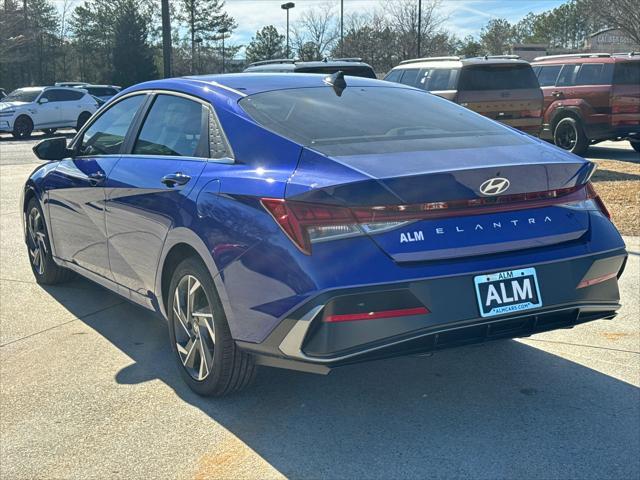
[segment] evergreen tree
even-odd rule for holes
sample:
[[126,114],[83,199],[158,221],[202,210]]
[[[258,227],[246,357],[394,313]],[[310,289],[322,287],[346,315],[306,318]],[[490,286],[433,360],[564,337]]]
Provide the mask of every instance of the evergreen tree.
[[285,36],[279,33],[274,25],[268,25],[258,31],[246,48],[246,58],[249,63],[262,60],[266,60],[284,57],[284,50]]
[[113,62],[113,82],[119,85],[127,86],[158,77],[158,73],[153,57],[153,49],[148,43],[148,32],[145,20],[138,10],[133,0],[128,0],[122,4],[115,24]]

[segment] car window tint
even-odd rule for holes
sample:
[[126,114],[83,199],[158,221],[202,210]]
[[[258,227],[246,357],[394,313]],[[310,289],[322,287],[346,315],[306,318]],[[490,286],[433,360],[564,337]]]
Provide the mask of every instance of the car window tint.
[[572,64],[568,64],[563,66],[559,76],[556,83],[557,86],[569,86],[574,85],[574,75],[576,71],[579,67],[579,65]]
[[614,84],[635,85],[640,85],[640,61],[632,61],[630,62],[615,63],[614,74]]
[[559,73],[562,67],[561,65],[551,65],[549,66],[543,66],[539,68],[538,75],[538,80],[541,87],[550,86],[554,86]]
[[202,119],[202,104],[180,97],[169,95],[158,95],[155,100],[145,120],[133,150],[133,154],[184,156],[196,156],[201,135]]
[[402,70],[392,70],[392,71],[388,73],[384,79],[384,80],[392,82],[398,82],[401,76],[402,72]]
[[526,64],[494,64],[490,65],[474,65],[463,68],[460,80],[459,90],[472,91],[505,90],[539,88],[538,81],[530,65]]
[[578,85],[595,85],[602,84],[606,83],[604,77],[604,64],[589,63],[582,65],[577,74],[575,84]]
[[428,89],[428,81],[431,70],[429,69],[421,69],[418,74],[417,79],[416,86],[423,89]]
[[400,81],[402,83],[406,85],[415,86],[417,83],[417,78],[419,71],[419,69],[405,69],[402,77]]
[[47,90],[42,93],[41,99],[45,98],[50,102],[56,102],[61,101],[61,99],[60,90],[56,89],[50,89],[52,90]]
[[445,90],[449,89],[449,80],[451,72],[449,69],[434,69],[431,73],[428,84],[428,90],[432,91]]
[[517,144],[523,137],[493,122],[451,102],[417,89],[375,86],[346,88],[339,97],[331,88],[320,87],[279,90],[254,94],[243,98],[239,103],[251,118],[266,128],[305,146],[329,155],[351,155],[429,150],[452,147],[465,148],[502,144]]
[[57,95],[60,101],[76,101],[82,98],[85,94],[83,91],[68,89],[64,90],[58,90]]
[[92,123],[84,133],[79,149],[79,155],[90,155],[113,154],[119,153],[130,125],[138,109],[145,99],[146,95],[137,95],[125,99],[115,104],[98,117],[96,121]]

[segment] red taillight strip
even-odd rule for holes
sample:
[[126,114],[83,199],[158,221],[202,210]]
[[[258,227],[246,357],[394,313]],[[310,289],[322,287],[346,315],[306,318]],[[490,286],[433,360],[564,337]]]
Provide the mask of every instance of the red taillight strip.
[[421,315],[429,314],[431,312],[425,307],[415,307],[413,308],[398,309],[373,312],[369,312],[350,314],[343,314],[329,315],[323,319],[325,322],[330,323],[379,319],[408,316]]
[[587,287],[604,282],[613,278],[617,276],[617,272],[613,272],[601,276],[590,279],[584,280],[581,281],[576,288],[579,289]]
[[538,192],[533,192],[472,199],[404,205],[371,206],[361,207],[345,207],[278,199],[265,198],[261,200],[262,204],[283,230],[302,252],[311,254],[311,242],[307,228],[317,226],[355,224],[371,224],[379,222],[399,222],[504,212],[580,202],[586,200],[595,199],[603,213],[608,216],[608,211],[590,183],[571,187]]

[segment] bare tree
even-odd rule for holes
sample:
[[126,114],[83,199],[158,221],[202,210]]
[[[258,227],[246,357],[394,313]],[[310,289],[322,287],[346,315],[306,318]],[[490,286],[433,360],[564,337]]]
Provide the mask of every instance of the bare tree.
[[299,56],[317,60],[321,59],[329,53],[339,37],[339,25],[334,10],[334,6],[328,2],[319,6],[304,12],[299,20],[293,25],[293,44]]
[[[392,30],[396,32],[397,40],[396,50],[398,55],[404,59],[418,56],[418,2],[414,0],[385,0],[382,4],[382,9]],[[429,46],[435,36],[442,33],[442,27],[446,18],[440,12],[441,0],[423,0],[422,5],[420,28],[421,32],[422,43],[426,48],[422,49],[422,54],[431,54]]]
[[637,0],[609,0],[605,2],[601,0],[587,0],[588,8],[606,24],[612,28],[618,28],[627,34],[635,43],[640,44],[640,2]]

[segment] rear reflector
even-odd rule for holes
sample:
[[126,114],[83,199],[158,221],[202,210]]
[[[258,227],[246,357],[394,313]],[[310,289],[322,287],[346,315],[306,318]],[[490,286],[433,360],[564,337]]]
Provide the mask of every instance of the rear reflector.
[[604,282],[613,278],[617,276],[617,272],[612,272],[601,276],[586,280],[582,280],[576,288],[579,289],[587,287]]
[[349,314],[339,314],[329,315],[323,319],[325,322],[330,323],[369,320],[390,318],[399,317],[419,315],[425,315],[431,312],[425,307],[415,307],[413,308],[397,309],[380,311]]
[[311,243],[326,240],[334,240],[363,234],[367,232],[373,233],[400,226],[404,222],[521,210],[556,205],[580,204],[588,200],[595,201],[602,213],[609,217],[608,211],[590,183],[571,187],[538,192],[532,192],[471,199],[403,205],[341,207],[337,206],[293,201],[281,199],[262,198],[262,204],[286,234],[303,253],[311,254]]

